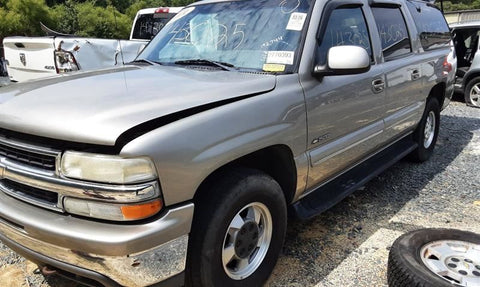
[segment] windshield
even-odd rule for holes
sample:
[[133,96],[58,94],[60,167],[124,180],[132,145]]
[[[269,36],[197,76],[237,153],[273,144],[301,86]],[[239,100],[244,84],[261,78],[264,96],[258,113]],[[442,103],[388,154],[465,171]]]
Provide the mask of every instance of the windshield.
[[[250,70],[270,72],[292,72],[297,59],[302,32],[306,28],[307,16],[312,0],[249,0],[205,4],[189,7],[183,10],[168,23],[138,57],[163,64],[185,64],[187,60],[206,60],[226,64],[240,70]],[[194,61],[195,63],[207,63],[204,61]]]

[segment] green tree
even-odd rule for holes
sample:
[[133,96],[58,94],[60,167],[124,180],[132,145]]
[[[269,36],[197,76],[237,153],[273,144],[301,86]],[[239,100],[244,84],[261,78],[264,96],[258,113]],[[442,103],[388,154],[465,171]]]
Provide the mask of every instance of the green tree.
[[43,34],[40,28],[40,21],[48,25],[52,24],[52,18],[51,11],[44,0],[7,0],[4,6],[6,8],[0,8],[0,38],[7,36],[16,35],[35,36]]
[[80,36],[88,37],[109,38],[128,38],[131,26],[131,20],[112,6],[108,6],[104,8],[94,5],[96,4],[92,1],[82,3],[78,3],[76,6],[78,13],[79,28],[76,34]]
[[62,5],[58,5],[53,8],[53,13],[55,16],[55,22],[57,23],[56,28],[57,31],[68,34],[75,34],[79,28],[78,11],[76,7],[76,2],[72,0],[68,0]]

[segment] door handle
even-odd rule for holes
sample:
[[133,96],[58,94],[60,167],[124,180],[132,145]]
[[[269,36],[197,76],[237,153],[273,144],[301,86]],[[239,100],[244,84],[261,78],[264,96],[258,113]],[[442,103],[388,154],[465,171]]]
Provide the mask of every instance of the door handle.
[[420,78],[420,71],[416,69],[412,71],[411,75],[411,79],[414,81]]
[[384,91],[385,87],[385,83],[383,79],[376,79],[372,81],[372,89],[374,93],[380,93]]

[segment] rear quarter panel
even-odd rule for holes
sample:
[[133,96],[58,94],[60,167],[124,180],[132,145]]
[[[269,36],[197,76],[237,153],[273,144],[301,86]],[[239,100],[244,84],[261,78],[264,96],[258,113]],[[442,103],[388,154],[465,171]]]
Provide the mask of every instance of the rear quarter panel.
[[144,41],[130,41],[111,39],[83,38],[71,38],[57,37],[55,40],[55,47],[60,47],[64,50],[72,53],[74,56],[81,70],[93,70],[118,66],[122,66],[125,63],[133,61],[136,57],[141,46],[147,43]]

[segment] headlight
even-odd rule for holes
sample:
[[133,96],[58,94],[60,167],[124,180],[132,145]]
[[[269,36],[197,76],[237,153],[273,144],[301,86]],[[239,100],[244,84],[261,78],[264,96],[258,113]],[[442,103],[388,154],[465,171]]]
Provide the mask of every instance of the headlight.
[[60,173],[65,177],[97,182],[119,184],[130,184],[144,182],[156,179],[157,175],[153,162],[149,159],[145,157],[133,158],[124,158],[117,156],[105,155],[67,151],[62,155]]
[[162,201],[159,199],[145,203],[125,204],[116,204],[92,201],[67,197],[64,200],[64,207],[66,211],[72,214],[108,220],[119,221],[130,221],[143,219],[154,215],[162,209]]
[[58,74],[59,73],[63,73],[68,72],[77,71],[80,69],[79,68],[76,61],[74,56],[72,53],[60,50],[60,51],[56,50],[55,53],[55,61]]

